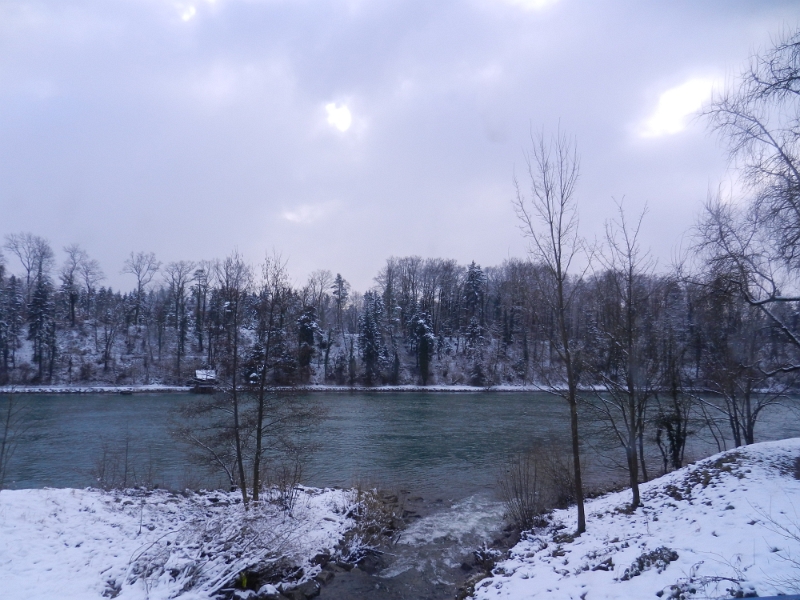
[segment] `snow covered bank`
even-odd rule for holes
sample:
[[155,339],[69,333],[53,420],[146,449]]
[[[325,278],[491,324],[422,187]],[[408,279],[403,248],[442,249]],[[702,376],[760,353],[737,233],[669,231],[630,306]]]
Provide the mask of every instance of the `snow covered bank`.
[[[0,491],[0,595],[6,600],[57,598],[63,600],[114,597],[122,599],[206,599],[252,565],[271,566],[277,574],[294,572],[294,583],[306,582],[321,571],[313,558],[321,553],[333,554],[336,545],[354,524],[350,511],[357,499],[355,491],[301,488],[290,517],[274,503],[263,503],[245,513],[236,493],[210,492],[184,495],[161,491],[104,492],[97,490],[53,489]],[[273,586],[263,585],[262,593],[277,591]]]
[[[469,392],[510,392],[541,391],[540,387],[516,385],[506,385],[486,387],[479,387],[463,385],[443,385],[421,386],[417,385],[373,386],[303,385],[299,386],[283,387],[275,388],[279,391],[314,392],[454,392],[460,393]],[[63,385],[49,386],[0,386],[0,395],[12,393],[19,394],[74,394],[97,393],[142,393],[165,392],[188,392],[192,391],[192,386],[172,386],[157,384],[148,385],[116,386],[67,386]]]
[[0,395],[7,394],[89,394],[93,393],[108,394],[120,393],[124,394],[143,393],[150,393],[189,392],[192,388],[189,386],[172,386],[157,384],[152,384],[148,385],[124,386],[8,386],[0,386]]
[[[311,392],[337,392],[341,393],[364,392],[439,392],[462,393],[503,392],[517,393],[524,392],[546,393],[554,390],[544,385],[518,385],[508,384],[488,386],[453,385],[380,385],[372,386],[354,385],[319,385],[314,384],[271,388],[278,391]],[[0,386],[0,394],[60,394],[115,393],[131,394],[135,393],[178,392],[184,393],[192,391],[192,386],[180,386],[156,384],[147,385],[108,386],[72,386],[68,385],[38,386]],[[581,391],[605,391],[602,387],[582,386]]]
[[491,577],[476,584],[475,600],[553,598],[593,600],[628,598],[721,598],[796,593],[800,588],[800,462],[800,438],[763,443],[722,453],[641,486],[644,506],[629,514],[630,491],[613,493],[586,503],[588,532],[573,540],[571,534],[576,529],[576,510],[555,511],[551,527],[525,534],[506,559],[497,564]]

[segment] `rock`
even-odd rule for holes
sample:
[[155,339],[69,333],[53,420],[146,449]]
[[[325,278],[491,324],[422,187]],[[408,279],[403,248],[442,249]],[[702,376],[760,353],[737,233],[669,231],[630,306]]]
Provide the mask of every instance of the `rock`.
[[346,570],[338,564],[333,562],[330,562],[323,567],[323,572],[330,572],[334,574],[339,573],[346,572]]
[[310,580],[295,588],[295,590],[302,592],[304,598],[314,598],[320,594],[321,587],[319,583],[313,580]]
[[594,571],[611,571],[614,566],[612,558],[609,558],[604,561],[594,566],[591,570]]
[[373,574],[380,568],[381,564],[380,558],[376,556],[372,555],[366,555],[358,564],[358,568],[369,574]]
[[350,571],[354,568],[354,564],[352,563],[341,561],[337,561],[336,565],[341,568],[345,571]]
[[320,553],[316,555],[311,559],[311,564],[318,565],[323,567],[329,563],[331,556],[327,553]]
[[322,585],[325,585],[331,581],[334,577],[334,573],[329,570],[322,570],[318,575],[314,577],[314,581],[315,580]]

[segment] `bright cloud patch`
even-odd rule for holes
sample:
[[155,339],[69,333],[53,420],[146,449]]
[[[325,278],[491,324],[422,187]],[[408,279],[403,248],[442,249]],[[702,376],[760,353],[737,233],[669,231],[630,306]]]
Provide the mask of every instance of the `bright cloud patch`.
[[190,20],[196,16],[197,12],[195,6],[191,5],[183,5],[179,7],[181,15],[181,19],[186,22]]
[[330,103],[325,106],[328,116],[327,121],[330,125],[343,132],[348,130],[352,123],[352,116],[350,111],[346,105],[338,106],[334,103]]
[[532,11],[545,9],[557,3],[560,0],[502,0],[507,4],[526,10]]
[[320,220],[330,212],[332,207],[328,204],[306,205],[301,205],[293,209],[283,211],[282,216],[285,220],[295,223],[302,224],[308,224]]
[[640,133],[642,137],[649,138],[675,134],[685,130],[689,117],[698,111],[711,94],[714,83],[712,79],[692,79],[680,85],[663,92],[660,97],[654,113],[643,123]]

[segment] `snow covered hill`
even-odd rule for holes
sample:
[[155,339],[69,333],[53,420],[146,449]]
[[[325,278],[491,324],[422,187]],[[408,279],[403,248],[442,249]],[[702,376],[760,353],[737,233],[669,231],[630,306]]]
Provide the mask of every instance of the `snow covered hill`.
[[576,529],[576,510],[555,511],[550,527],[528,533],[495,568],[491,577],[476,584],[475,600],[548,598],[561,599],[730,598],[798,593],[800,583],[800,438],[752,445],[721,453],[641,486],[644,506],[630,514],[628,510],[630,491],[616,492],[586,503],[588,532],[575,539],[571,535]]
[[[305,582],[319,573],[320,567],[311,561],[319,553],[330,553],[353,523],[350,513],[357,499],[354,491],[301,488],[290,516],[275,503],[265,502],[245,513],[236,493],[212,492],[182,495],[163,491],[104,492],[99,490],[53,489],[7,490],[0,492],[0,596],[5,600],[57,599],[68,600],[115,597],[124,600],[180,598],[188,600],[205,600],[249,566],[274,563],[277,570],[288,568],[294,570],[293,584]],[[271,584],[260,586],[262,594],[277,591]]]

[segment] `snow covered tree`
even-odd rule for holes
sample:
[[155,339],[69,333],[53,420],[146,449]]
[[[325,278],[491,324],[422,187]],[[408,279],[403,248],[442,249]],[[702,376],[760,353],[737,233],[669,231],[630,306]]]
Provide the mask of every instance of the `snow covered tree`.
[[347,343],[346,340],[343,315],[350,292],[350,285],[338,272],[330,289],[335,303],[336,311],[337,325],[341,333],[344,347]]
[[28,308],[28,339],[33,342],[33,359],[38,368],[37,381],[41,382],[44,378],[46,366],[51,377],[55,359],[56,349],[56,331],[55,308],[52,285],[48,277],[42,275],[35,278],[35,285]]
[[16,352],[20,348],[24,321],[24,305],[22,287],[18,279],[13,275],[5,279],[0,280],[0,386],[9,383],[11,372],[16,366]]
[[194,320],[195,333],[198,345],[198,349],[201,354],[204,352],[204,337],[208,308],[209,296],[212,286],[212,279],[214,272],[214,263],[209,261],[201,261],[193,274],[193,283],[191,287],[194,298],[194,307],[195,311]]
[[473,316],[470,320],[464,334],[466,342],[465,345],[465,352],[469,352],[470,355],[474,355],[477,353],[479,356],[485,341],[483,335],[483,327],[481,326],[477,316]]
[[464,304],[467,315],[467,319],[471,320],[475,318],[482,327],[485,323],[484,312],[484,304],[485,300],[487,279],[480,266],[473,261],[467,269],[467,273],[464,285]]
[[371,385],[382,379],[383,365],[385,358],[385,351],[382,331],[385,314],[382,296],[373,291],[369,291],[364,294],[363,301],[363,309],[359,321],[359,348],[362,359],[364,383]]
[[412,321],[413,331],[413,341],[416,352],[417,362],[420,377],[420,381],[423,386],[427,385],[430,374],[430,363],[436,348],[436,338],[433,331],[430,314],[427,312],[422,312],[416,314]]
[[308,383],[311,376],[311,365],[315,351],[316,341],[316,337],[321,335],[321,330],[317,320],[315,306],[306,304],[297,320],[298,346],[298,365],[300,378],[303,383]]

